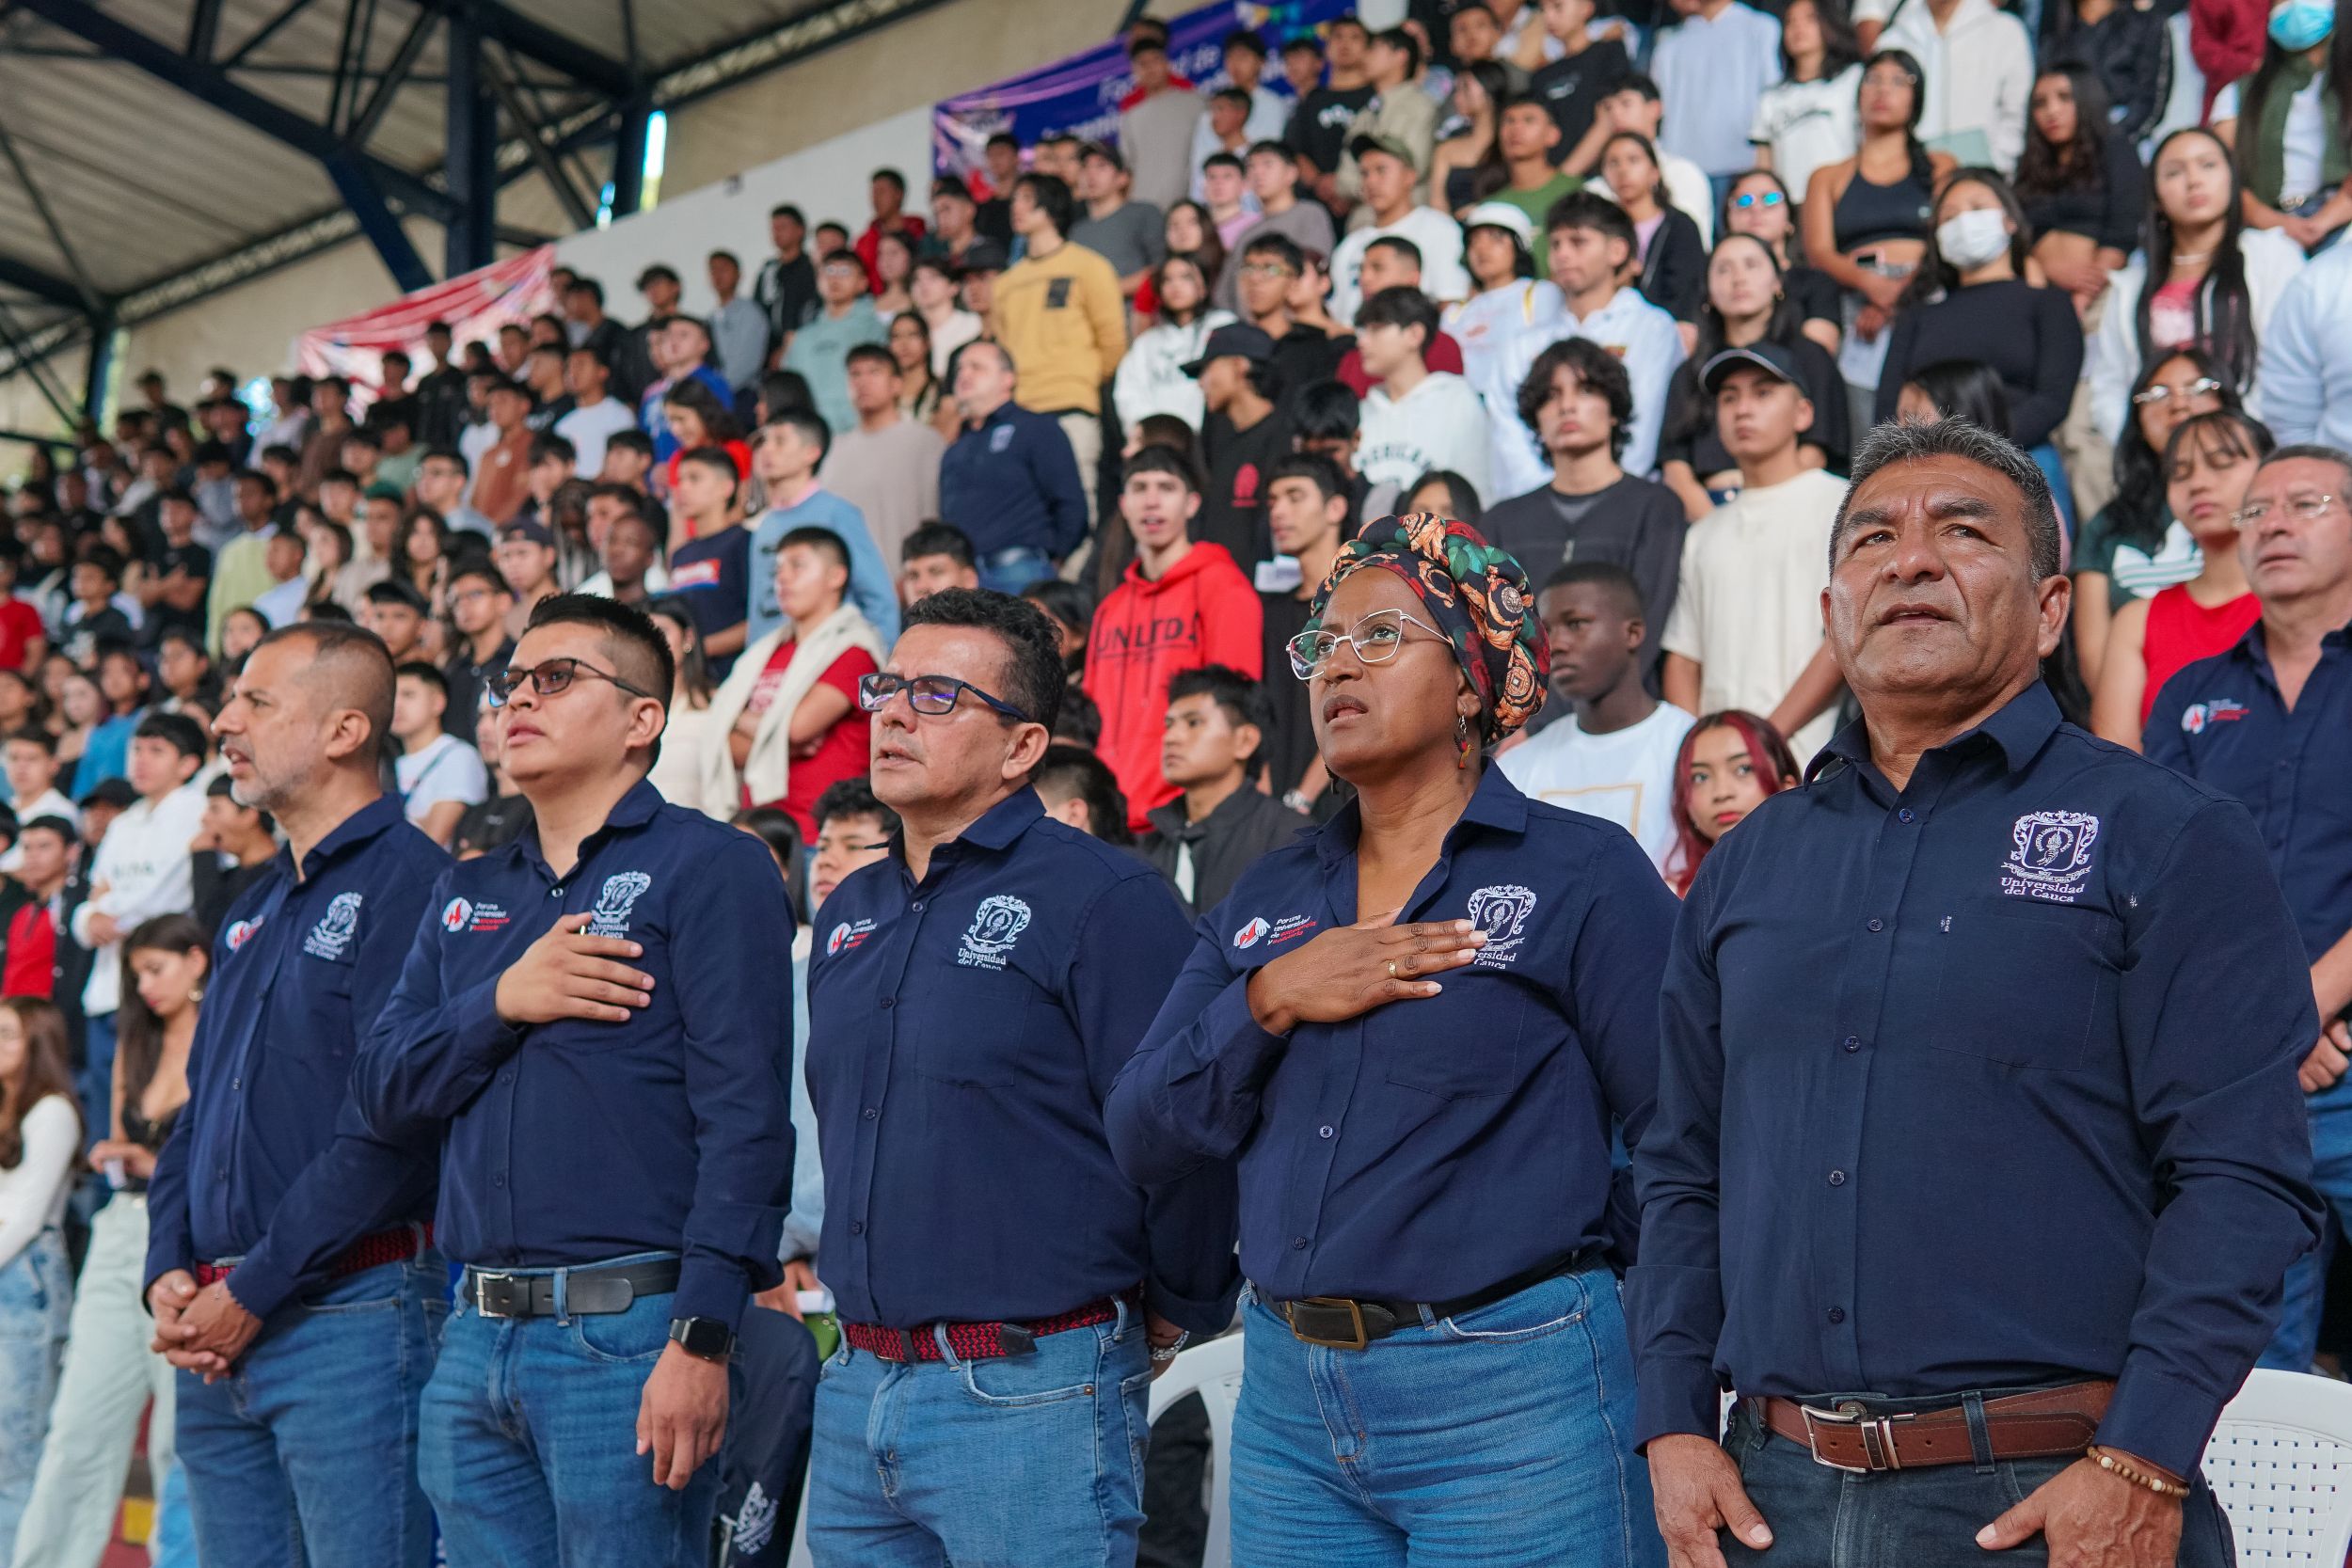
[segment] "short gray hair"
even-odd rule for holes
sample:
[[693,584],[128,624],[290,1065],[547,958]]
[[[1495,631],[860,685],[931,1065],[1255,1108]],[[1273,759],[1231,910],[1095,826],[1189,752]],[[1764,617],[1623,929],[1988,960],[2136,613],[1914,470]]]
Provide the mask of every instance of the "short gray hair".
[[1929,422],[1889,422],[1877,425],[1865,435],[1854,452],[1849,487],[1837,512],[1831,539],[1830,563],[1834,572],[1852,501],[1866,482],[1886,467],[1940,457],[1957,458],[1996,471],[2018,491],[2023,501],[2032,568],[2038,581],[2062,573],[2062,534],[2055,501],[2046,478],[2034,459],[2008,439],[1965,420],[1947,418]]
[[[2342,477],[2342,486],[2348,492],[2352,492],[2352,455],[2340,449],[2318,443],[2295,443],[2276,448],[2263,458],[2257,467],[2257,477],[2261,470],[2283,462],[2304,460],[2325,463],[2337,467]],[[2352,494],[2346,494],[2342,500],[2348,510],[2352,510]]]

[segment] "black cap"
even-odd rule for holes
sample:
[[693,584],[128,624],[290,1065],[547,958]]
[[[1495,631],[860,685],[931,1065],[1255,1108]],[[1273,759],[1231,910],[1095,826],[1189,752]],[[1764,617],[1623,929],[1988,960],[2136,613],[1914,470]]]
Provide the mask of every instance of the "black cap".
[[1710,397],[1719,391],[1723,378],[1737,369],[1753,368],[1802,388],[1804,380],[1794,354],[1785,346],[1766,340],[1747,346],[1726,349],[1710,357],[1702,368],[1699,378],[1703,390]]
[[518,539],[551,549],[556,547],[556,540],[551,531],[543,523],[528,519],[510,522],[500,529],[497,535],[499,542]]
[[118,777],[109,777],[102,780],[77,802],[78,807],[85,810],[93,805],[102,805],[126,811],[139,799],[127,780]]
[[369,586],[362,596],[371,604],[395,604],[405,606],[421,615],[429,613],[430,606],[424,595],[411,583],[398,578],[388,578]]
[[1241,356],[1260,364],[1271,359],[1276,346],[1269,335],[1256,325],[1236,323],[1216,327],[1207,341],[1200,357],[1180,367],[1184,374],[1197,379],[1210,361],[1220,357]]
[[1091,140],[1081,144],[1080,158],[1097,158],[1108,163],[1117,170],[1126,173],[1128,166],[1120,150],[1107,143],[1098,140]]
[[1005,245],[993,239],[980,238],[967,246],[959,269],[961,275],[967,276],[979,272],[1002,272],[1011,264]]

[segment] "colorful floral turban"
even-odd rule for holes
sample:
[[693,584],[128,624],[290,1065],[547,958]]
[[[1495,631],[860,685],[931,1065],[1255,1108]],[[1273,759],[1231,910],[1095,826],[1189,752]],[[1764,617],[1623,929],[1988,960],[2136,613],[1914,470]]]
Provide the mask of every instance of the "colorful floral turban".
[[1358,568],[1375,566],[1395,573],[1412,588],[1453,649],[1482,705],[1486,744],[1516,732],[1542,706],[1548,686],[1549,650],[1526,572],[1513,556],[1491,545],[1469,524],[1423,513],[1375,520],[1344,546],[1317,594],[1308,630],[1319,629],[1332,591]]

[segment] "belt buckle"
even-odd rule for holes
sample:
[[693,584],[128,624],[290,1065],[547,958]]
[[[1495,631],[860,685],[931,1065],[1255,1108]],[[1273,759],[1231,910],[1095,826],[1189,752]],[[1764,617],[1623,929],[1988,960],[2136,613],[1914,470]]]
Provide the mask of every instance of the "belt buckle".
[[1361,1352],[1368,1348],[1369,1338],[1364,1323],[1361,1304],[1351,1298],[1312,1297],[1300,1299],[1293,1306],[1345,1309],[1349,1315],[1353,1329],[1353,1340],[1329,1339],[1311,1336],[1299,1328],[1294,1315],[1290,1323],[1295,1338],[1316,1346]]
[[[1896,1454],[1892,1429],[1896,1423],[1914,1419],[1910,1414],[1870,1417],[1859,1401],[1845,1401],[1829,1412],[1800,1404],[1799,1409],[1806,1429],[1808,1444],[1815,1463],[1846,1473],[1867,1474],[1902,1468]],[[1865,1463],[1859,1465],[1840,1464],[1822,1455],[1819,1446],[1819,1429],[1823,1426],[1852,1427],[1860,1433],[1865,1449]]]
[[[515,1276],[505,1273],[477,1272],[474,1276],[474,1304],[478,1312],[488,1317],[514,1317],[512,1291]],[[490,1289],[494,1284],[502,1290],[501,1306],[494,1307],[489,1299]]]

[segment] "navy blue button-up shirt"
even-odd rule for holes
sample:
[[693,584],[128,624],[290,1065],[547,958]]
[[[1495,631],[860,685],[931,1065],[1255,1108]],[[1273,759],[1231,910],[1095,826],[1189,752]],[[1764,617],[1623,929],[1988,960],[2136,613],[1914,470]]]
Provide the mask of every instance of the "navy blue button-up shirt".
[[1438,996],[1390,1003],[1340,1023],[1301,1023],[1285,1038],[1258,1026],[1245,993],[1256,969],[1357,918],[1357,806],[1257,862],[1199,927],[1190,960],[1112,1098],[1109,1127],[1124,1169],[1158,1180],[1206,1164],[1239,1163],[1241,1263],[1257,1288],[1281,1299],[1319,1294],[1441,1301],[1484,1289],[1547,1262],[1629,1238],[1629,1204],[1612,1170],[1612,1119],[1637,1137],[1650,1117],[1658,1066],[1656,995],[1676,902],[1634,841],[1618,826],[1527,800],[1498,768],[1488,768],[1399,923],[1470,919],[1491,939],[1472,965],[1442,974]]
[[931,1323],[1040,1320],[1142,1285],[1152,1310],[1197,1334],[1225,1329],[1238,1287],[1232,1253],[1232,1180],[1216,1173],[1141,1187],[1120,1174],[1104,1135],[1103,1101],[1165,997],[1190,942],[1174,896],[1149,864],[1045,816],[1035,792],[1023,787],[933,852],[926,877],[916,883],[900,850],[847,879],[825,902],[810,959],[808,1077],[824,1162],[825,1209],[818,1268],[847,1320],[906,1328]]
[[[758,839],[673,804],[642,780],[581,846],[577,865],[559,875],[541,857],[535,829],[487,856],[455,864],[439,879],[395,990],[356,1072],[359,1103],[371,1125],[390,1135],[428,1131],[444,1135],[437,1241],[453,1259],[488,1268],[580,1266],[644,1252],[684,1253],[675,1314],[737,1323],[749,1290],[774,1286],[793,1156],[788,1103],[792,916],[775,863]],[[576,1019],[510,1027],[495,1010],[498,978],[562,917],[593,911],[592,933],[638,942],[644,956],[623,961],[653,977],[650,1004],[621,1024]]]
[[1085,483],[1067,438],[1054,416],[1033,412],[1008,402],[976,428],[967,430],[949,446],[941,462],[940,517],[964,532],[980,557],[1017,547],[1031,547],[1057,560],[1077,546],[1088,530]]
[[[2298,929],[2306,960],[2314,962],[2352,930],[2352,626],[2329,633],[2291,712],[2274,677],[2263,627],[2258,623],[2233,649],[2183,668],[2161,689],[2143,733],[2144,754],[2242,802],[2252,815]],[[2317,1104],[2352,1106],[2352,1074],[2311,1098]]]
[[232,905],[214,943],[212,972],[189,1058],[189,1097],[159,1158],[151,1186],[148,1280],[196,1262],[239,1258],[229,1289],[246,1309],[264,1318],[303,1284],[323,1277],[340,1251],[373,1229],[431,1217],[435,1164],[430,1142],[378,1138],[359,1119],[349,1085],[354,1057],[389,994],[395,972],[389,958],[414,930],[449,856],[404,819],[399,800],[386,797],[357,812],[313,847],[297,873],[289,847]]
[[1925,754],[1899,793],[1873,766],[1862,725],[1849,726],[1816,761],[1811,783],[1769,799],[1706,857],[1677,927],[1664,989],[1659,1112],[1633,1156],[1645,1211],[1640,1259],[1628,1277],[1639,1375],[1639,1437],[1717,1432],[1719,1379],[1745,1395],[1935,1397],[1991,1387],[2098,1378],[2118,1382],[2099,1439],[2185,1476],[2275,1325],[2284,1271],[2318,1234],[2297,1068],[2318,1030],[2292,923],[2244,808],[2066,723],[2038,682],[1970,733]]

